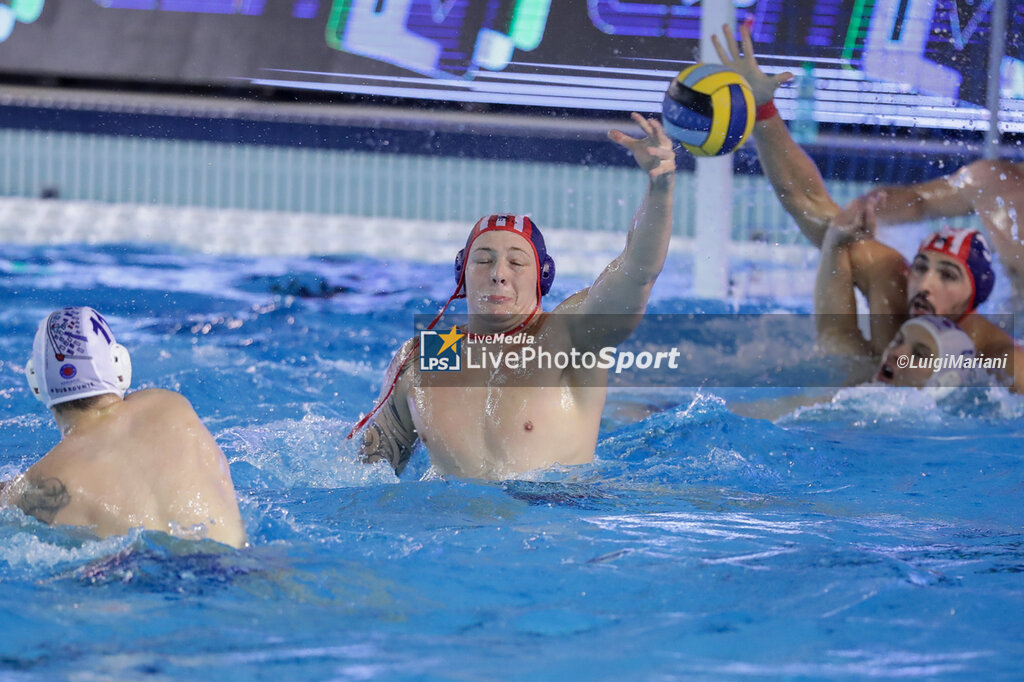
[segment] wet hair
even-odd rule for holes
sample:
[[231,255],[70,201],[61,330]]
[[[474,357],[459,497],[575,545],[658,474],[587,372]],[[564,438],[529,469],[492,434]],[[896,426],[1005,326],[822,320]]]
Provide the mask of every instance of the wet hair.
[[94,408],[107,395],[117,395],[115,394],[101,394],[56,404],[51,407],[54,412],[61,415],[73,412],[79,412],[88,410]]

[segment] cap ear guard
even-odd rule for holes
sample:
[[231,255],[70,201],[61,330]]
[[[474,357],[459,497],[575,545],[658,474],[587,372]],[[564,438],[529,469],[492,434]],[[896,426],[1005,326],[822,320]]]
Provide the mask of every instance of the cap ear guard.
[[995,284],[995,273],[991,265],[992,258],[990,250],[984,238],[980,232],[975,232],[971,239],[971,247],[965,263],[971,272],[974,288],[973,308],[979,306],[987,300],[991,294]]
[[963,382],[960,372],[954,371],[946,370],[938,373],[928,380],[926,385],[944,388],[957,388],[961,386]]
[[25,375],[31,391],[35,398],[45,404],[47,399],[43,396],[39,383],[38,376],[35,369],[34,362],[30,357],[25,366]]
[[465,248],[462,248],[456,255],[454,263],[454,275],[457,287],[461,282],[462,275],[465,264]]
[[555,264],[553,258],[546,253],[540,265],[540,270],[539,274],[540,280],[540,289],[541,295],[547,295],[553,283],[555,275]]
[[959,373],[954,371],[945,371],[934,376],[926,382],[925,386],[929,389],[935,401],[937,402],[944,399],[953,393],[962,383]]
[[124,346],[118,343],[113,343],[111,347],[111,359],[117,373],[115,383],[115,385],[122,393],[130,387],[132,376],[132,366],[129,352]]

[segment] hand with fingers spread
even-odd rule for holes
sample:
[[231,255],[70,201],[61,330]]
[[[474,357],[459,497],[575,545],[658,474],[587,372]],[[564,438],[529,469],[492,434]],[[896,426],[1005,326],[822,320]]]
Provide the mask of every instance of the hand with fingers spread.
[[772,100],[775,91],[780,85],[793,79],[794,75],[789,71],[773,75],[765,74],[758,65],[755,57],[751,35],[751,29],[748,21],[740,25],[740,32],[742,43],[742,54],[735,38],[728,25],[722,26],[723,36],[728,53],[717,36],[712,36],[713,45],[723,65],[735,71],[744,77],[750,86],[754,96],[755,104],[760,106]]
[[608,132],[609,139],[626,148],[631,152],[640,168],[648,172],[649,176],[652,180],[667,174],[672,175],[675,170],[675,155],[672,142],[657,119],[647,119],[638,113],[634,113],[630,116],[641,128],[645,134],[645,138],[637,139],[618,130],[614,129]]

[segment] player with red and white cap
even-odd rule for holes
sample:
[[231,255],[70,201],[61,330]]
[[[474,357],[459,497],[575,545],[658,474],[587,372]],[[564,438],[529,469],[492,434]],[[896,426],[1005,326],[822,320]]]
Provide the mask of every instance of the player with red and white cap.
[[[952,175],[911,186],[878,188],[841,208],[829,194],[816,164],[792,138],[772,102],[775,89],[792,78],[792,73],[765,74],[756,63],[750,25],[743,24],[738,42],[728,27],[713,41],[722,63],[743,75],[751,86],[757,108],[753,136],[761,165],[781,202],[806,237],[823,251],[815,289],[815,311],[819,313],[819,343],[830,350],[879,358],[909,316],[939,315],[959,325],[970,337],[980,358],[1005,359],[1013,390],[1024,391],[1024,353],[1005,330],[975,311],[991,294],[995,278],[986,237],[993,241],[1019,298],[1024,292],[1024,242],[1017,233],[1017,206],[1024,214],[1024,165],[989,161],[973,163]],[[909,266],[899,252],[874,238],[877,225],[972,214],[980,216],[986,235],[976,230],[947,228],[925,239]],[[870,338],[865,339],[856,322],[855,287],[865,295],[872,315]]]
[[[613,129],[608,137],[632,153],[637,164],[648,176],[648,189],[627,236],[625,248],[590,287],[570,296],[548,313],[542,304],[555,276],[555,266],[536,222],[525,215],[495,214],[477,221],[455,260],[455,290],[445,305],[465,297],[470,320],[464,329],[452,328],[443,338],[478,340],[493,352],[519,351],[526,346],[551,354],[592,352],[624,341],[640,322],[652,287],[664,264],[671,232],[675,163],[672,145],[658,121],[632,115],[646,136],[639,140]],[[420,355],[419,339],[410,339],[394,356],[376,406],[356,427],[350,437],[365,425],[360,450],[367,461],[385,460],[401,473],[418,440],[427,447],[433,467],[444,474],[471,478],[496,479],[556,464],[571,465],[592,462],[607,389],[607,369],[580,366],[560,367],[538,365],[509,372],[486,368],[461,367],[458,386],[435,386],[416,360]],[[501,335],[502,341],[486,340]]]

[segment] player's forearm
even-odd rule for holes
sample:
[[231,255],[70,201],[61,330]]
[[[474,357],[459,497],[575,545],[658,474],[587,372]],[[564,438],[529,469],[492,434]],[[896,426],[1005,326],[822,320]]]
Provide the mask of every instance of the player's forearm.
[[819,345],[825,350],[831,352],[860,352],[865,343],[856,321],[856,301],[854,291],[854,282],[847,244],[843,243],[838,232],[834,229],[825,235],[815,284],[814,297],[815,322]]
[[[623,252],[608,265],[589,289],[579,313],[604,315],[641,315],[645,309],[653,285],[664,264],[667,253],[672,226],[674,175],[666,174],[650,180],[647,193],[636,214],[628,232]],[[631,333],[632,328],[617,328],[614,332],[600,338],[600,345],[615,345]],[[586,338],[575,338],[577,343],[592,343],[597,337],[589,333]]]
[[917,222],[929,218],[927,205],[920,193],[914,187],[884,186],[873,189],[865,198],[871,196],[876,197],[874,216],[878,224],[886,226]]
[[819,170],[813,161],[793,139],[781,117],[776,115],[755,124],[753,135],[760,163],[781,204],[797,223],[804,235],[816,246],[821,247],[829,222],[839,209],[828,193]]
[[821,257],[816,275],[814,295],[814,310],[816,314],[851,313],[856,311],[853,278],[846,245],[841,243],[834,235],[828,234],[823,243]]
[[651,285],[661,271],[666,258],[671,235],[674,204],[674,174],[666,173],[651,179],[645,197],[634,218],[633,223],[627,236],[627,243],[623,253],[624,273],[634,282],[644,285]]

